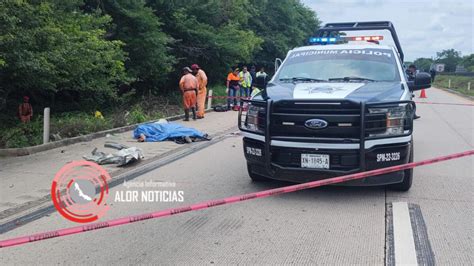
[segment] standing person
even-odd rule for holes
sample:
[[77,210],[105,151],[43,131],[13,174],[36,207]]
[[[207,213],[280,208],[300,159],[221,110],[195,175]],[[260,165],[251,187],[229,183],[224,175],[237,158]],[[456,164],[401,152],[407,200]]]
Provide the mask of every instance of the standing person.
[[239,74],[241,88],[240,86],[240,96],[243,97],[249,97],[250,95],[250,91],[252,83],[252,77],[248,71],[247,66],[243,66],[243,68],[241,72]]
[[260,89],[265,89],[267,84],[267,82],[268,74],[265,72],[264,67],[261,67],[259,71],[259,72],[256,73],[256,79],[255,86]]
[[436,70],[433,68],[430,69],[431,80],[432,84],[434,82],[436,74]]
[[197,79],[199,84],[199,87],[197,95],[197,119],[201,119],[204,118],[205,110],[205,104],[207,93],[207,85],[208,81],[206,73],[196,64],[193,64],[191,67],[193,73]]
[[[240,88],[239,81],[240,83],[239,72],[239,68],[235,68],[232,72],[228,74],[227,79],[227,84],[226,82],[228,98],[227,99],[227,109],[230,110],[232,106],[237,106],[237,98],[236,100],[237,94],[237,90],[238,92]],[[233,103],[233,105],[231,105],[231,100]]]
[[416,74],[417,70],[416,66],[413,64],[412,64],[408,66],[407,72],[408,80],[410,81],[414,81],[415,79]]
[[191,109],[193,116],[193,120],[196,120],[196,113],[195,109],[196,105],[196,96],[197,90],[199,86],[198,80],[192,75],[192,71],[188,66],[183,69],[183,75],[179,83],[179,86],[183,94],[183,101],[185,116],[184,121],[189,121],[189,110]]
[[23,99],[23,103],[19,105],[18,112],[21,122],[25,123],[29,123],[30,122],[33,115],[33,110],[32,106],[29,102],[29,98],[28,96],[24,96]]

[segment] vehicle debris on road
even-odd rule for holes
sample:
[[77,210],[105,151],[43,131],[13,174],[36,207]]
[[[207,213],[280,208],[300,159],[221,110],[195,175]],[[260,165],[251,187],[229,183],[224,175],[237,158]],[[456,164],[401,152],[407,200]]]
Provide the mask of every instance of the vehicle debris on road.
[[114,153],[106,153],[99,151],[98,152],[96,147],[92,152],[92,155],[84,155],[83,158],[88,161],[92,161],[98,163],[99,165],[108,164],[117,164],[117,166],[123,166],[135,162],[139,161],[144,158],[143,152],[140,148],[134,147],[129,147],[125,145],[113,142],[105,142],[104,147],[117,149],[118,151]]

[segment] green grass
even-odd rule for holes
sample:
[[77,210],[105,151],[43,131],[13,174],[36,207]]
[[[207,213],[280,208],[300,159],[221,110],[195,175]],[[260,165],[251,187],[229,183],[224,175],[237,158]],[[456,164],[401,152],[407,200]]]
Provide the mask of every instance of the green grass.
[[[51,124],[50,131],[51,135],[60,136],[61,139],[74,137],[114,128],[158,119],[174,115],[181,113],[181,109],[176,103],[177,97],[170,97],[143,99],[143,100],[125,107],[118,107],[107,112],[103,112],[103,118],[98,118],[94,116],[95,111],[87,112],[79,112],[55,113],[51,113]],[[42,144],[43,128],[43,117],[40,115],[35,115],[34,120],[27,124],[20,123],[18,119],[10,117],[11,122],[7,125],[1,125],[0,132],[0,148],[17,148],[37,145]]]
[[[457,76],[447,75],[437,75],[434,82],[433,86],[439,88],[448,88],[449,79],[450,81],[451,79],[451,89],[461,93],[465,95],[474,96],[474,77]],[[471,82],[471,88],[469,91],[467,90],[468,84],[468,82]]]
[[34,120],[27,124],[25,124],[18,122],[18,124],[14,126],[9,127],[0,129],[1,133],[0,138],[0,148],[16,148],[28,146],[42,144],[43,129],[42,118],[37,116]]
[[53,116],[51,120],[51,125],[50,132],[53,134],[59,134],[62,138],[66,138],[78,136],[107,129],[112,128],[113,124],[111,119],[106,119],[96,118],[93,113],[73,112],[75,113],[65,113]]
[[[182,113],[182,94],[179,92],[174,92],[160,97],[152,96],[151,98],[145,97],[138,99],[129,101],[129,103],[107,110],[97,110],[102,112],[104,118],[96,118],[94,114],[96,110],[92,110],[87,112],[81,111],[74,112],[56,113],[52,109],[51,118],[51,126],[50,131],[51,135],[59,136],[61,139],[74,137],[123,126],[145,122],[175,115]],[[43,117],[36,112],[33,121],[27,124],[22,124],[16,116],[12,115],[0,114],[1,119],[6,122],[0,126],[0,148],[17,148],[37,145],[42,144],[43,128]],[[208,87],[213,90],[213,96],[227,96],[225,86],[221,85]],[[221,98],[212,100],[213,106],[219,104],[226,104],[226,98]]]
[[[214,86],[210,86],[208,87],[208,91],[211,90],[213,91],[213,96],[227,96],[226,89],[227,88],[223,85],[216,85]],[[212,100],[212,106],[218,105],[219,104],[226,104],[226,98],[215,98],[213,99]]]
[[[71,113],[53,114],[51,116],[51,120],[50,133],[60,137],[61,138],[68,138],[87,134],[113,128],[114,122],[112,118],[96,118],[93,113],[75,112],[69,112]],[[43,128],[43,116],[38,115],[30,123],[24,124],[19,122],[15,125],[8,128],[2,129],[2,134],[0,137],[0,148],[17,148],[37,145],[42,144]]]

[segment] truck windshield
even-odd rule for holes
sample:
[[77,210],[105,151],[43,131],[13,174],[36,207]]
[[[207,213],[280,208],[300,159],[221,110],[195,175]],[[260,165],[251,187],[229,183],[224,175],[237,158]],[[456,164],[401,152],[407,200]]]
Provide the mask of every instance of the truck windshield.
[[389,82],[400,81],[400,77],[395,57],[392,51],[387,49],[378,49],[365,48],[361,49],[340,49],[316,50],[296,51],[291,53],[281,67],[275,81],[280,82],[286,82],[290,81],[295,82],[295,76],[297,81],[309,81],[320,82],[324,81],[333,82],[368,82],[387,81]]

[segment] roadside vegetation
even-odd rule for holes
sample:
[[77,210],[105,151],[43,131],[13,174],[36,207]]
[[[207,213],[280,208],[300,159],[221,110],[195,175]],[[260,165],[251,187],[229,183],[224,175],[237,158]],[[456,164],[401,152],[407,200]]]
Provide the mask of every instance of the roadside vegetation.
[[[444,70],[443,74],[437,73],[433,86],[440,88],[449,88],[449,80],[451,80],[451,89],[452,89],[466,95],[474,96],[473,90],[474,82],[474,76],[464,76],[460,73],[450,75],[447,73],[464,72],[474,72],[474,54],[465,55],[463,56],[460,51],[456,51],[455,49],[447,49],[437,52],[435,58],[418,58],[412,62],[404,62],[407,67],[411,64],[414,64],[419,71],[429,72],[437,64],[444,64]],[[471,90],[467,91],[467,86],[468,82],[471,82]]]
[[[433,86],[439,88],[449,88],[449,80],[451,80],[451,89],[465,95],[473,96],[474,98],[474,77],[461,76],[453,75],[437,75],[434,82]],[[471,89],[467,90],[469,81],[471,84]]]
[[[130,105],[117,107],[106,110],[99,110],[87,112],[83,111],[75,111],[58,113],[52,116],[50,121],[51,125],[50,130],[52,141],[78,136],[109,129],[140,123],[180,114],[181,110],[179,103],[181,96],[177,93],[163,97],[157,97],[153,96],[146,100],[137,100]],[[16,148],[42,144],[43,130],[43,116],[41,113],[34,116],[34,119],[29,123],[25,124],[17,122],[15,118],[2,114],[0,117],[5,124],[0,125],[0,147]]]
[[460,51],[456,51],[455,49],[446,49],[436,53],[436,58],[418,58],[412,62],[405,62],[406,66],[413,64],[421,71],[428,72],[432,69],[435,64],[444,64],[444,72],[451,73],[455,73],[458,67],[463,67],[465,71],[470,72],[474,72],[474,54],[465,55],[463,56]]
[[[225,96],[225,79],[231,67],[247,64],[265,68],[271,76],[275,57],[283,58],[289,49],[306,44],[306,40],[321,26],[316,13],[297,0],[129,0],[49,0],[39,1],[5,0],[0,3],[0,148],[21,147],[40,144],[42,140],[42,112],[45,107],[50,107],[53,139],[71,137],[120,126],[147,121],[181,113],[181,100],[177,85],[183,67],[197,62],[206,72],[215,96]],[[444,63],[448,72],[460,64],[468,71],[474,71],[474,55],[461,56],[459,52],[450,49],[438,53],[436,59],[422,59],[415,61],[421,71],[433,63]],[[25,95],[29,97],[35,113],[30,124],[21,124],[18,117],[18,106]],[[226,99],[213,99],[214,104],[224,104]],[[96,110],[103,116],[96,117]]]
[[[224,90],[225,78],[231,67],[243,64],[252,64],[272,69],[274,57],[284,57],[288,49],[301,45],[316,31],[320,23],[315,13],[297,0],[274,1],[268,0],[101,0],[56,0],[34,1],[6,0],[0,2],[0,148],[19,147],[40,144],[42,140],[42,112],[45,107],[51,107],[51,134],[64,138],[181,113],[181,102],[177,84],[182,68],[197,62],[206,72],[210,81],[210,87],[216,86],[216,96]],[[17,111],[24,95],[29,96],[35,113],[31,123],[24,125],[19,122]],[[94,116],[96,111],[101,111],[103,118]]]

